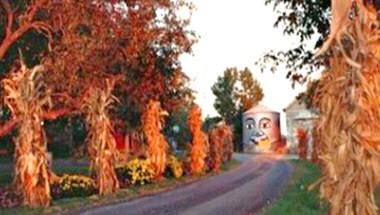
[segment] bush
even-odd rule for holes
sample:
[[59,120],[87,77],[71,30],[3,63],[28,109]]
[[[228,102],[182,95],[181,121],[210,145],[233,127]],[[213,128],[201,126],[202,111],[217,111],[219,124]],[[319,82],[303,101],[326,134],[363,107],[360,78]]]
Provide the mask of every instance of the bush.
[[69,175],[65,174],[60,178],[59,182],[51,184],[51,194],[54,200],[55,199],[74,197],[81,197],[90,196],[97,193],[95,182],[92,178],[82,175]]
[[183,174],[183,171],[182,162],[178,160],[176,156],[172,155],[170,155],[167,160],[167,165],[165,171],[165,176],[168,177],[180,178]]
[[153,182],[154,176],[154,170],[152,166],[148,160],[138,159],[137,158],[130,161],[126,164],[118,167],[116,169],[116,173],[120,183],[122,187],[125,187],[129,185],[142,185]]

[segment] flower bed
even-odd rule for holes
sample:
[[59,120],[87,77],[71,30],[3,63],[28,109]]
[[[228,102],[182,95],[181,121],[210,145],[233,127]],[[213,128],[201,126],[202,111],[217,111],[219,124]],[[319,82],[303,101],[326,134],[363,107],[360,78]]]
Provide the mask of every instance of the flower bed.
[[130,161],[126,164],[118,167],[116,169],[116,173],[120,183],[122,187],[125,187],[129,185],[142,185],[153,182],[154,177],[154,170],[148,160],[141,159],[137,159],[137,158]]
[[51,194],[54,200],[55,199],[65,198],[72,197],[81,197],[90,196],[96,194],[97,192],[96,186],[94,180],[89,177],[81,175],[69,175],[65,174],[60,178],[59,182],[51,184]]
[[183,171],[182,162],[177,159],[174,155],[170,155],[167,160],[167,165],[165,171],[165,176],[168,177],[180,178],[183,174]]

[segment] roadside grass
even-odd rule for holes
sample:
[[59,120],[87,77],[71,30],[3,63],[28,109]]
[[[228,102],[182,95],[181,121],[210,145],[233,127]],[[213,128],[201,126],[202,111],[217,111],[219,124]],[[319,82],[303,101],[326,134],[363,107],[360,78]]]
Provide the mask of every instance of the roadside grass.
[[[179,186],[190,183],[212,176],[217,175],[215,172],[202,175],[194,176],[185,176],[178,179],[170,178],[165,178],[158,182],[144,185],[145,186],[132,186],[126,189],[122,189],[116,193],[103,196],[95,195],[88,197],[82,197],[61,199],[53,201],[51,206],[46,208],[37,208],[33,209],[24,207],[20,207],[8,209],[0,209],[0,215],[22,215],[59,214],[78,211],[82,211],[90,208],[127,201],[140,197],[174,189]],[[56,174],[67,173],[83,174],[88,175],[88,167],[68,167],[62,168],[54,170]],[[241,163],[238,161],[233,159],[222,166],[222,170],[221,173],[237,167]],[[0,180],[5,183],[0,183],[0,186],[10,182],[12,178],[10,174],[0,173]]]
[[294,174],[288,185],[283,192],[281,197],[277,200],[271,205],[263,211],[263,215],[276,215],[280,214],[289,215],[323,215],[327,214],[327,204],[319,199],[319,192],[318,187],[311,191],[308,191],[308,186],[314,183],[320,178],[321,174],[320,170],[318,166],[312,163],[306,161],[298,160],[293,160],[292,163],[295,169]]
[[[316,182],[320,178],[321,174],[319,166],[315,164],[311,163],[307,161],[298,160],[294,160],[290,162],[295,166],[295,172],[293,176],[288,185],[283,192],[281,197],[277,200],[271,205],[264,209],[262,213],[264,215],[277,215],[281,214],[286,215],[324,215],[328,214],[328,207],[327,203],[319,198],[319,189],[317,186],[314,190],[310,191],[307,190],[308,186]],[[380,205],[380,189],[375,194],[376,202],[379,207]]]

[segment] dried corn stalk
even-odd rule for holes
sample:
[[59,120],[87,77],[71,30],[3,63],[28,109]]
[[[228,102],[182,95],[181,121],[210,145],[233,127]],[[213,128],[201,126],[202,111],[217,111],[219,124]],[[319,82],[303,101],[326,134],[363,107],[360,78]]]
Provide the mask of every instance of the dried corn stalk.
[[42,73],[43,69],[40,65],[31,69],[27,69],[23,64],[20,70],[11,74],[10,76],[3,80],[5,99],[5,103],[12,112],[12,117],[20,120],[18,135],[15,139],[15,150],[14,181],[17,191],[20,192],[23,198],[23,205],[33,207],[44,206],[48,206],[51,200],[49,184],[49,176],[46,151],[47,150],[45,133],[42,126],[42,122],[43,107],[49,103],[50,98],[42,79]]
[[312,159],[311,157],[312,162],[318,164],[320,163],[319,158],[319,157],[321,153],[321,146],[319,138],[319,134],[317,133],[317,129],[313,129],[312,132],[313,141],[312,150]]
[[308,143],[308,138],[307,131],[305,129],[301,128],[297,128],[296,131],[296,135],[295,135],[298,141],[298,152],[299,158],[305,160],[307,159]]
[[209,144],[210,148],[209,159],[209,166],[212,171],[217,172],[220,170],[221,165],[223,161],[222,155],[223,155],[224,134],[224,131],[219,127],[214,127],[209,133]]
[[224,123],[218,126],[222,129],[223,143],[223,147],[222,145],[223,151],[223,156],[222,154],[223,161],[222,159],[223,163],[224,163],[231,160],[232,159],[233,151],[233,132],[231,126],[227,125]]
[[150,100],[146,109],[142,117],[142,123],[143,129],[148,145],[148,157],[154,169],[156,178],[158,178],[162,176],[165,170],[166,164],[166,160],[168,148],[168,144],[164,137],[161,133],[162,125],[162,115],[167,113],[160,108],[160,103],[156,101]]
[[209,152],[210,150],[209,157],[209,165],[211,170],[215,171],[219,171],[222,163],[229,161],[232,157],[233,151],[233,143],[232,130],[230,126],[227,126],[224,122],[219,124],[209,132]]
[[86,120],[88,131],[87,142],[88,152],[91,159],[91,169],[95,171],[96,175],[96,180],[97,186],[101,195],[116,192],[119,188],[119,183],[114,169],[118,153],[115,140],[112,134],[112,128],[108,110],[115,99],[112,95],[112,93],[114,82],[107,79],[105,88],[94,87],[90,92],[91,92],[85,100],[81,108],[86,115]]
[[[356,0],[350,19],[348,13],[344,12],[344,25],[335,26],[335,31],[340,32],[339,38],[335,40],[339,46],[328,45],[331,49],[330,68],[322,77],[323,84],[318,90],[320,96],[317,101],[321,114],[317,127],[320,138],[321,150],[321,162],[323,174],[321,181],[321,196],[328,200],[330,204],[330,215],[376,215],[377,211],[373,193],[380,181],[380,102],[380,23],[376,20],[376,11],[362,0]],[[333,12],[337,9],[334,5],[334,0],[332,6]],[[333,20],[333,23],[340,23],[340,20]]]
[[190,109],[188,120],[188,124],[192,137],[191,143],[189,145],[188,154],[189,168],[191,174],[197,174],[202,173],[205,168],[205,160],[207,153],[208,146],[207,137],[204,133],[201,128],[202,124],[201,115],[201,109],[195,105]]

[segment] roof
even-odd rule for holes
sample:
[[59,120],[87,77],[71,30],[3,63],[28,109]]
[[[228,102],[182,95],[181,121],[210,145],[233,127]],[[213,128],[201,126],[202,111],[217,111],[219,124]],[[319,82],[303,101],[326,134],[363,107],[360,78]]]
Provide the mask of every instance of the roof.
[[298,114],[292,119],[297,120],[302,120],[317,119],[319,117],[317,113],[316,113],[311,110],[305,109],[305,110],[298,112]]
[[274,113],[280,113],[278,112],[273,110],[264,105],[260,104],[258,105],[257,105],[254,107],[250,109],[245,112],[244,113],[244,114],[249,113],[269,113],[267,112]]
[[305,103],[300,101],[296,99],[295,99],[282,111],[286,112],[290,110],[296,110],[303,109],[307,109],[306,106],[306,104]]

